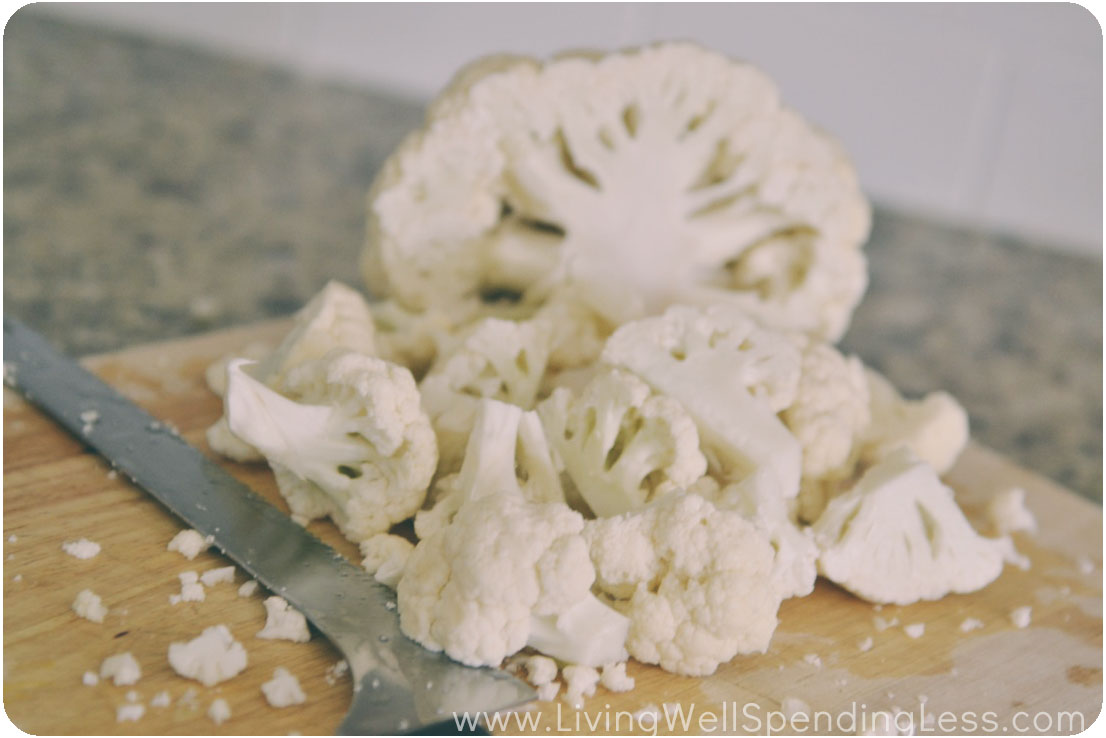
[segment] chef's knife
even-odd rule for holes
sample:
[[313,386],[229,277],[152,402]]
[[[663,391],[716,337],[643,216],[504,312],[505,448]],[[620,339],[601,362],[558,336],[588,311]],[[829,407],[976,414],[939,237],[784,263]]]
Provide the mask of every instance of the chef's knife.
[[510,709],[535,698],[532,688],[502,671],[464,667],[407,639],[399,629],[393,592],[312,535],[175,434],[170,426],[139,408],[114,389],[52,348],[42,337],[18,321],[4,317],[4,381],[26,397],[200,533],[212,537],[217,548],[303,614],[347,657],[354,691],[351,707],[339,729],[340,734],[375,734],[464,732],[457,718]]

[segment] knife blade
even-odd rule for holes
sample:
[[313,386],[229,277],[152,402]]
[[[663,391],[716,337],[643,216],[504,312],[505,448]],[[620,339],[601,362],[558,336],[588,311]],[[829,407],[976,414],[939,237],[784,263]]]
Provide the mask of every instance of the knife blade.
[[212,537],[217,549],[301,612],[345,655],[351,671],[354,695],[339,734],[391,734],[415,732],[463,732],[456,715],[490,713],[516,707],[535,698],[533,690],[520,680],[494,669],[465,667],[406,638],[399,629],[393,592],[314,536],[178,436],[168,424],[150,415],[110,386],[54,349],[44,338],[20,322],[4,316],[4,382],[23,395],[201,534]]

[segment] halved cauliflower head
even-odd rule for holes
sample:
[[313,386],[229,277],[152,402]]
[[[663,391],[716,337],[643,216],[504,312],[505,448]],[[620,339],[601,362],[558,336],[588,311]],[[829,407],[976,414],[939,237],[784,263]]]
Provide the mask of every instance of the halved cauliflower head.
[[436,443],[429,419],[423,411],[415,382],[407,369],[380,359],[340,349],[318,360],[301,364],[286,374],[281,395],[247,374],[240,363],[232,362],[228,369],[229,383],[226,404],[230,428],[235,434],[261,451],[274,471],[279,488],[294,515],[306,520],[329,515],[348,539],[359,542],[385,531],[393,524],[412,516],[422,504],[437,463]]
[[472,65],[437,99],[422,130],[410,136],[386,163],[369,196],[369,232],[361,269],[371,290],[417,310],[480,300],[480,296],[509,291],[534,308],[566,286],[613,325],[660,310],[672,303],[733,303],[769,324],[836,340],[844,331],[866,284],[866,264],[859,248],[868,234],[870,214],[851,165],[837,143],[781,104],[774,84],[755,68],[691,44],[669,43],[605,55],[569,55],[542,64],[532,59],[501,57]]
[[501,400],[529,410],[535,402],[550,352],[551,327],[547,321],[514,321],[486,318],[469,327],[451,348],[447,348],[431,368],[420,385],[423,405],[430,417],[438,438],[441,472],[454,471],[460,464],[479,404],[483,398]]
[[934,468],[905,448],[899,448],[868,469],[851,490],[831,500],[813,527],[820,553],[819,570],[824,576],[860,597],[873,602],[903,605],[922,600],[936,600],[950,593],[966,593],[981,589],[1000,575],[1005,561],[1017,558],[1009,538],[988,539],[977,534],[955,502],[953,491],[941,482]]
[[537,407],[548,439],[579,494],[597,516],[606,517],[641,508],[658,496],[687,487],[705,474],[707,462],[699,447],[699,438],[694,421],[674,399],[655,393],[644,381],[623,370],[608,368],[599,372],[577,397],[567,388],[559,388]]
[[608,339],[600,360],[634,373],[660,393],[677,401],[695,421],[703,449],[716,467],[710,470],[726,481],[764,487],[777,497],[792,498],[798,494],[801,470],[801,446],[776,415],[795,401],[800,375],[800,352],[794,340],[785,334],[763,329],[735,305],[716,305],[705,309],[673,305],[664,314],[624,324]]
[[642,511],[587,522],[584,533],[596,569],[596,587],[614,599],[616,606],[632,620],[626,646],[631,655],[645,663],[658,664],[667,671],[694,676],[707,675],[739,653],[765,652],[777,624],[777,611],[782,597],[773,578],[773,550],[766,537],[737,512],[718,509],[698,494],[668,495]]

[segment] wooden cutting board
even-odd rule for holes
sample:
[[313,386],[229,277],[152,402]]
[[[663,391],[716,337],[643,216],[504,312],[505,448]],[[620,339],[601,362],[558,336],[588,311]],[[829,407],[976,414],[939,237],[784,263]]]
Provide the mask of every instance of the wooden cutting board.
[[[334,732],[349,704],[350,680],[327,678],[339,654],[317,634],[308,645],[254,638],[264,622],[263,592],[243,598],[235,591],[245,578],[208,588],[206,601],[170,605],[169,595],[179,591],[178,574],[190,570],[201,572],[228,563],[214,552],[189,561],[165,548],[181,525],[150,497],[109,473],[109,466],[6,388],[4,392],[4,705],[9,719],[25,732],[41,734],[318,734]],[[1036,535],[1017,534],[1017,547],[1032,560],[1029,571],[1008,567],[999,580],[980,593],[909,606],[877,609],[820,580],[813,596],[783,603],[777,633],[767,654],[738,658],[707,679],[682,678],[631,662],[637,688],[626,694],[599,691],[579,713],[560,700],[517,715],[499,731],[527,734],[653,732],[651,705],[660,712],[659,733],[780,732],[777,711],[785,697],[799,697],[821,714],[817,730],[797,725],[801,732],[850,732],[848,714],[870,721],[872,712],[896,707],[921,719],[924,710],[954,732],[1069,733],[1094,722],[1102,703],[1102,517],[1100,508],[978,446],[970,446],[948,479],[974,521],[990,495],[1011,486],[1022,486],[1041,527]],[[276,342],[288,323],[274,323],[140,347],[87,360],[86,365],[207,452],[203,431],[221,412],[220,401],[206,388],[202,373],[211,361],[252,341]],[[212,689],[183,679],[170,670],[165,656],[170,642],[189,639],[219,622],[227,625],[249,653],[249,667],[239,676]],[[130,651],[142,666],[142,678],[134,687],[83,686],[81,676],[111,654]],[[277,710],[267,705],[258,687],[283,665],[298,677],[308,697],[305,704]],[[226,468],[285,510],[266,467],[227,463]],[[102,625],[78,618],[69,608],[77,592],[88,587],[111,609]],[[62,542],[85,537],[102,544],[102,553],[88,561],[63,553]],[[352,559],[358,552],[329,523],[315,522],[310,529]],[[116,722],[116,711],[132,689],[147,711],[138,722]],[[226,698],[234,715],[219,727],[204,714],[215,697]],[[1032,625],[1018,630],[1009,619],[1011,609],[1032,606]],[[165,689],[173,701],[168,708],[150,707],[150,699]],[[983,621],[983,628],[962,634],[960,624],[969,616]],[[925,623],[923,637],[908,638],[902,625]],[[878,630],[875,616],[899,624]],[[869,636],[874,646],[863,653],[857,644]],[[987,712],[997,727],[988,731]]]

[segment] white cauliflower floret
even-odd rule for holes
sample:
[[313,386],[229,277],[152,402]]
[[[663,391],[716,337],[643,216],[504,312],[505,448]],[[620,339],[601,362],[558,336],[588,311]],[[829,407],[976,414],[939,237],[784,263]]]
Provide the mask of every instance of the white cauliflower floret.
[[[358,291],[332,280],[296,313],[291,330],[274,350],[262,356],[243,356],[238,358],[258,358],[247,370],[251,375],[271,388],[280,389],[288,371],[304,363],[320,359],[333,350],[343,348],[369,355],[375,355],[374,324],[367,303]],[[213,451],[239,462],[261,461],[264,455],[232,432],[224,416],[217,420],[206,432],[207,442]],[[233,359],[224,359],[216,363],[209,371],[209,385],[225,390],[227,383],[227,368]]]
[[988,503],[987,510],[989,522],[997,534],[1002,535],[1020,531],[1033,532],[1037,530],[1037,521],[1031,510],[1025,504],[1026,491],[1019,487],[1013,487],[1001,491],[995,494]]
[[273,595],[267,598],[263,603],[266,611],[266,622],[262,630],[256,633],[256,637],[262,639],[274,639],[287,640],[295,642],[306,642],[310,640],[310,633],[306,619],[303,614],[291,607],[289,603],[281,597]]
[[281,708],[305,702],[306,696],[295,676],[284,667],[278,667],[274,670],[272,679],[261,684],[261,689],[267,701],[272,707]]
[[[590,592],[594,571],[582,536],[583,518],[563,502],[536,414],[493,400],[482,401],[461,471],[454,479],[453,490],[436,504],[428,524],[425,510],[415,521],[420,541],[408,559],[397,592],[402,630],[430,650],[443,650],[451,657],[469,665],[495,665],[527,644],[562,661],[597,665],[620,659],[628,625],[626,619],[597,600]],[[519,469],[528,474],[525,480],[518,478]]]
[[582,706],[584,698],[594,695],[601,677],[599,671],[592,667],[573,664],[565,667],[563,673],[566,689],[565,700],[578,709]]
[[422,504],[437,463],[436,441],[410,371],[380,359],[340,349],[324,358],[295,367],[284,379],[284,397],[243,372],[240,364],[231,363],[227,407],[229,422],[235,433],[262,451],[273,468],[279,487],[293,514],[309,520],[329,514],[349,540],[357,542],[387,530],[393,524],[412,516]]
[[[472,666],[495,665],[530,642],[535,618],[556,619],[581,604],[595,599],[589,591],[595,574],[582,536],[583,518],[562,503],[533,504],[514,493],[493,492],[463,504],[450,524],[417,544],[397,588],[402,631],[430,650],[446,652],[453,659]],[[570,623],[584,628],[575,636],[589,641],[573,661],[591,660],[600,663],[617,659],[625,634],[625,619],[599,602],[584,623]],[[544,651],[553,641],[532,646]],[[567,646],[577,646],[569,636]]]
[[103,604],[102,599],[90,589],[84,589],[79,592],[71,606],[71,608],[75,614],[92,622],[98,623],[102,623],[109,611],[107,607]]
[[933,392],[916,401],[905,400],[887,379],[873,369],[866,369],[866,377],[870,396],[871,422],[862,439],[861,460],[872,464],[904,446],[935,469],[940,476],[950,469],[969,439],[969,422],[966,410],[947,392]]
[[773,579],[773,550],[767,539],[738,513],[719,509],[697,494],[668,496],[639,512],[588,522],[585,533],[596,569],[596,586],[616,599],[616,605],[632,619],[626,649],[641,662],[658,664],[667,671],[688,675],[707,675],[739,653],[764,652],[777,625],[776,613],[782,598]]
[[414,547],[411,542],[400,536],[389,534],[379,534],[360,542],[363,568],[380,582],[394,589],[402,574],[409,556]]
[[676,400],[653,392],[647,384],[628,372],[616,368],[599,372],[577,398],[570,390],[561,387],[537,407],[547,436],[579,493],[597,516],[606,517],[641,508],[659,495],[688,486],[706,473],[707,462],[699,448],[699,437],[694,422]]
[[140,666],[137,661],[129,651],[106,657],[100,666],[99,675],[100,679],[111,679],[116,686],[129,686],[134,684],[140,679],[142,674]]
[[690,44],[672,43],[604,55],[561,56],[544,64],[520,57],[474,63],[431,107],[426,126],[407,139],[384,166],[369,196],[369,233],[361,269],[371,290],[417,310],[465,302],[477,295],[506,290],[520,294],[523,305],[537,306],[566,284],[614,325],[677,302],[730,302],[774,324],[834,339],[842,334],[866,283],[865,262],[859,248],[869,229],[869,211],[850,163],[836,143],[781,105],[773,83],[755,68]]
[[524,411],[516,405],[485,399],[478,405],[460,473],[445,476],[436,483],[434,505],[428,509],[420,510],[415,519],[415,533],[422,540],[447,525],[464,502],[482,495],[506,490],[533,502],[564,502],[559,474],[536,411]]
[[799,516],[806,521],[816,520],[838,483],[852,475],[859,449],[858,440],[870,423],[869,393],[863,364],[855,357],[846,357],[829,344],[804,340],[801,364],[801,372],[795,399],[779,416],[802,445],[802,477],[799,499]]
[[788,499],[798,494],[801,469],[801,445],[775,414],[794,403],[800,376],[800,354],[795,342],[785,335],[763,329],[732,305],[718,305],[704,309],[676,305],[662,315],[622,325],[609,339],[601,357],[604,362],[633,372],[661,393],[675,399],[695,421],[704,451],[722,468],[717,472],[726,480],[765,488],[765,493]]
[[634,689],[636,683],[634,678],[627,675],[626,670],[627,665],[625,661],[620,663],[610,664],[603,667],[600,680],[600,684],[608,690],[617,693],[630,691]]
[[548,657],[536,654],[526,658],[525,663],[526,672],[528,681],[534,686],[539,687],[549,683],[557,678],[558,668],[556,661]]
[[544,321],[517,322],[488,318],[473,325],[452,351],[439,357],[419,386],[422,401],[437,434],[441,472],[455,471],[462,460],[477,408],[482,398],[497,399],[529,410],[534,404],[549,354],[551,333],[550,325]]
[[904,605],[921,600],[936,600],[950,593],[966,593],[981,589],[1000,575],[1006,558],[1013,556],[1009,538],[986,539],[975,532],[956,503],[951,489],[942,484],[933,468],[906,449],[897,450],[866,471],[852,490],[831,500],[813,528],[820,551],[819,570],[824,576],[860,597],[873,602]]

